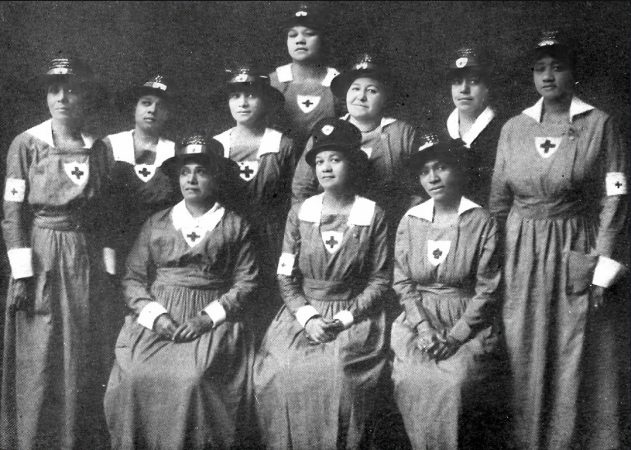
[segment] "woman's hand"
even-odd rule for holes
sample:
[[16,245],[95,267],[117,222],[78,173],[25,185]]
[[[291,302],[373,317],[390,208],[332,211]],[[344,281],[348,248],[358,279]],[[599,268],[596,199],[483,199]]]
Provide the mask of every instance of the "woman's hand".
[[604,294],[605,288],[600,286],[595,285],[591,285],[590,290],[590,305],[592,310],[596,311],[600,309],[604,304]]
[[456,353],[461,345],[461,342],[452,337],[448,335],[443,338],[439,338],[439,342],[437,347],[433,349],[431,355],[435,360],[439,361],[448,359]]
[[175,333],[178,327],[178,325],[168,313],[166,313],[159,316],[156,320],[154,326],[154,331],[161,336],[166,339],[172,340]]
[[433,352],[438,346],[442,338],[440,334],[436,330],[431,327],[426,326],[422,329],[417,328],[417,340],[416,344],[419,349],[422,353],[425,353],[432,358]]
[[13,291],[14,302],[11,307],[14,312],[19,311],[24,311],[29,314],[33,312],[34,306],[33,277],[23,278],[14,280]]
[[337,321],[325,321],[321,316],[315,316],[309,319],[305,325],[305,331],[309,339],[314,343],[319,344],[329,342],[335,339],[341,330],[343,329],[343,324],[340,328],[341,323],[336,323]]
[[214,324],[211,318],[207,314],[203,314],[189,319],[177,328],[174,333],[172,339],[177,342],[191,341],[199,337],[203,334],[212,330]]

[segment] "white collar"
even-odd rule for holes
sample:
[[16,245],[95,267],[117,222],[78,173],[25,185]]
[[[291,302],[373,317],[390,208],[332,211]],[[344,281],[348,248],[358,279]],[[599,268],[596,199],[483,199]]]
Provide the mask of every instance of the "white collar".
[[[27,130],[27,134],[28,133],[47,144],[51,147],[55,147],[53,138],[52,129],[52,119],[48,119],[48,120]],[[91,136],[81,133],[81,136],[84,144],[84,148],[88,149],[92,147],[94,143],[95,139]]]
[[[408,215],[423,219],[432,222],[434,214],[434,199],[430,199],[414,207],[407,211],[406,215]],[[468,199],[463,196],[460,200],[459,206],[457,211],[459,216],[469,210],[476,208],[481,208],[481,206],[475,203]]]
[[184,200],[182,200],[172,208],[171,215],[172,224],[176,230],[180,230],[186,228],[198,226],[205,232],[213,230],[222,218],[225,212],[225,208],[218,203],[215,203],[211,209],[199,217],[193,217],[187,209]]
[[495,116],[495,112],[491,108],[487,106],[483,112],[478,116],[472,126],[465,135],[461,137],[459,131],[459,117],[458,110],[454,109],[447,119],[447,127],[449,134],[452,139],[456,139],[461,138],[465,145],[469,148],[471,144],[488,125],[492,121]]
[[[270,128],[266,128],[257,153],[257,159],[260,159],[261,156],[268,153],[279,153],[282,135],[282,133],[276,130]],[[232,128],[218,135],[214,136],[214,139],[218,141],[222,144],[225,158],[230,158],[231,140],[231,135],[234,128]]]
[[[114,160],[126,162],[132,165],[136,165],[133,136],[133,130],[129,130],[107,136],[112,146]],[[165,160],[174,156],[175,150],[175,142],[160,137],[156,146],[156,157],[154,163],[150,166],[160,166]]]
[[[569,119],[571,124],[575,117],[579,115],[594,109],[594,107],[584,102],[577,97],[573,96],[571,101],[569,113]],[[522,114],[525,114],[537,121],[537,122],[541,123],[543,106],[543,96],[534,105],[524,110]]]
[[[394,118],[382,117],[379,127],[381,131],[382,132],[383,132],[383,128],[395,122],[397,119]],[[350,121],[350,114],[348,113],[341,117],[341,120]]]
[[[363,197],[356,195],[347,223],[348,225],[367,226],[371,225],[375,210],[375,202]],[[311,197],[304,201],[300,208],[298,216],[300,220],[306,221],[319,224],[321,220],[322,208],[324,193]]]
[[[276,72],[278,79],[280,83],[290,82],[293,81],[292,63],[290,63],[285,65],[277,67]],[[332,81],[339,73],[336,69],[327,67],[327,73],[321,82],[321,85],[325,87],[330,87]]]

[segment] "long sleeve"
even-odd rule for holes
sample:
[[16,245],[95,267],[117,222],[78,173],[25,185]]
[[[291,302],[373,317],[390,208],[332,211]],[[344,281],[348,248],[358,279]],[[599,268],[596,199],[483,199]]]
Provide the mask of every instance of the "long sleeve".
[[319,186],[317,178],[313,169],[306,161],[305,156],[308,151],[313,147],[312,139],[310,138],[307,143],[298,163],[293,177],[292,188],[292,205],[299,203],[316,194],[319,192]]
[[149,291],[150,285],[154,276],[155,269],[150,250],[150,243],[153,225],[153,219],[149,219],[143,226],[139,235],[134,245],[127,258],[126,265],[126,272],[122,281],[124,298],[129,308],[136,312],[136,314],[140,314],[143,308],[153,301]]
[[491,213],[498,221],[502,229],[505,222],[512,204],[513,196],[506,177],[505,166],[510,143],[509,139],[511,132],[509,126],[510,122],[502,128],[499,140],[491,185],[491,189],[489,207]]
[[25,135],[19,135],[11,144],[7,155],[6,178],[4,196],[4,218],[2,222],[2,228],[13,278],[15,279],[33,276],[32,251],[30,241],[30,221],[29,217],[30,211],[27,200],[29,192],[29,181],[30,149]]
[[501,275],[500,261],[498,249],[498,243],[499,235],[496,221],[491,219],[485,228],[484,235],[477,253],[477,268],[475,278],[475,294],[468,304],[463,314],[450,331],[449,334],[461,342],[468,340],[479,329],[490,324],[489,320],[491,315],[495,313],[496,292],[500,283]]
[[279,264],[277,277],[281,295],[288,309],[297,319],[304,326],[309,317],[317,313],[309,304],[301,287],[302,277],[298,267],[298,261],[300,253],[301,241],[297,211],[298,206],[293,206],[289,213],[286,224],[283,245],[283,251]]
[[416,285],[412,278],[409,257],[409,249],[412,244],[409,229],[410,219],[408,216],[404,216],[401,221],[398,228],[395,245],[394,276],[393,287],[406,313],[406,321],[411,327],[416,327],[423,322],[430,322],[422,305],[422,294],[417,290]]
[[236,221],[242,225],[238,231],[238,238],[232,245],[236,245],[234,257],[231,288],[218,299],[218,301],[225,311],[227,320],[232,321],[237,319],[253,296],[258,287],[258,277],[259,273],[250,226],[242,221]]
[[388,240],[388,227],[382,212],[375,217],[374,232],[371,238],[370,265],[370,271],[366,286],[362,292],[356,296],[348,310],[352,315],[355,322],[359,321],[376,308],[383,302],[384,297],[388,291],[391,281],[391,261]]

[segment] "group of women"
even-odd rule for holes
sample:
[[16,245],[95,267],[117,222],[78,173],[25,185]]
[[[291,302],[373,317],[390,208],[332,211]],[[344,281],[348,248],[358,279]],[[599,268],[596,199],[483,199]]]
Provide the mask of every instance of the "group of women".
[[[98,139],[83,134],[86,98],[91,90],[91,70],[75,58],[56,58],[42,78],[51,119],[17,136],[8,151],[2,228],[11,268],[5,323],[0,431],[0,448],[223,448],[257,446],[276,448],[358,448],[370,445],[376,434],[391,431],[378,414],[389,386],[413,449],[481,446],[490,420],[510,424],[510,437],[498,445],[515,448],[618,448],[620,441],[615,385],[603,397],[588,394],[610,368],[605,358],[616,353],[591,350],[590,324],[607,310],[607,291],[625,272],[622,250],[627,194],[625,153],[610,117],[574,96],[576,56],[560,33],[541,35],[528,59],[540,101],[504,124],[487,100],[493,77],[490,60],[479,48],[460,48],[447,68],[455,107],[441,131],[421,135],[410,125],[385,114],[394,97],[394,76],[375,56],[364,54],[341,74],[323,64],[323,19],[303,6],[285,23],[290,62],[267,75],[248,65],[232,68],[223,93],[235,125],[213,137],[189,133],[177,144],[163,136],[174,100],[170,80],[157,75],[128,94],[134,105],[134,129]],[[599,332],[599,349],[613,345],[614,337]],[[274,127],[280,110],[287,121],[283,132]],[[510,421],[499,406],[505,397],[510,401]],[[509,367],[508,391],[502,390],[503,367]],[[596,422],[586,412],[599,411]]]

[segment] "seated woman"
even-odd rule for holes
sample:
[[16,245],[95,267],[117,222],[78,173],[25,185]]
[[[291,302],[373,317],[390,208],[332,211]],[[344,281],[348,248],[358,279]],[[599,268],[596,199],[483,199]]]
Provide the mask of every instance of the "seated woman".
[[257,286],[258,273],[248,224],[239,216],[223,206],[225,164],[219,143],[197,136],[186,139],[173,157],[163,163],[162,168],[174,177],[179,175],[179,184],[184,200],[173,207],[153,215],[145,224],[127,260],[127,272],[123,280],[124,297],[134,314],[127,317],[116,344],[116,359],[104,400],[107,420],[114,448],[226,448],[235,445],[239,412],[246,395],[248,371],[252,355],[240,316]]
[[271,448],[357,448],[366,434],[365,423],[373,408],[375,389],[385,365],[386,329],[383,299],[391,280],[391,268],[387,240],[387,227],[383,212],[374,202],[357,195],[366,156],[360,149],[361,133],[345,120],[325,119],[316,124],[312,136],[314,145],[306,156],[307,161],[315,170],[324,192],[290,209],[278,271],[279,286],[285,303],[268,329],[255,362],[254,381],[259,423],[265,445]]
[[412,166],[420,175],[421,184],[431,199],[407,211],[398,228],[395,253],[394,288],[404,309],[392,326],[391,344],[394,354],[393,371],[394,393],[409,438],[414,449],[452,449],[467,445],[461,439],[464,414],[476,408],[471,401],[481,396],[480,389],[489,378],[493,364],[497,338],[494,323],[495,294],[500,280],[500,270],[496,246],[498,239],[496,224],[485,210],[462,195],[466,171],[465,156],[467,150],[458,141],[438,142],[435,136],[428,136],[412,160]]

